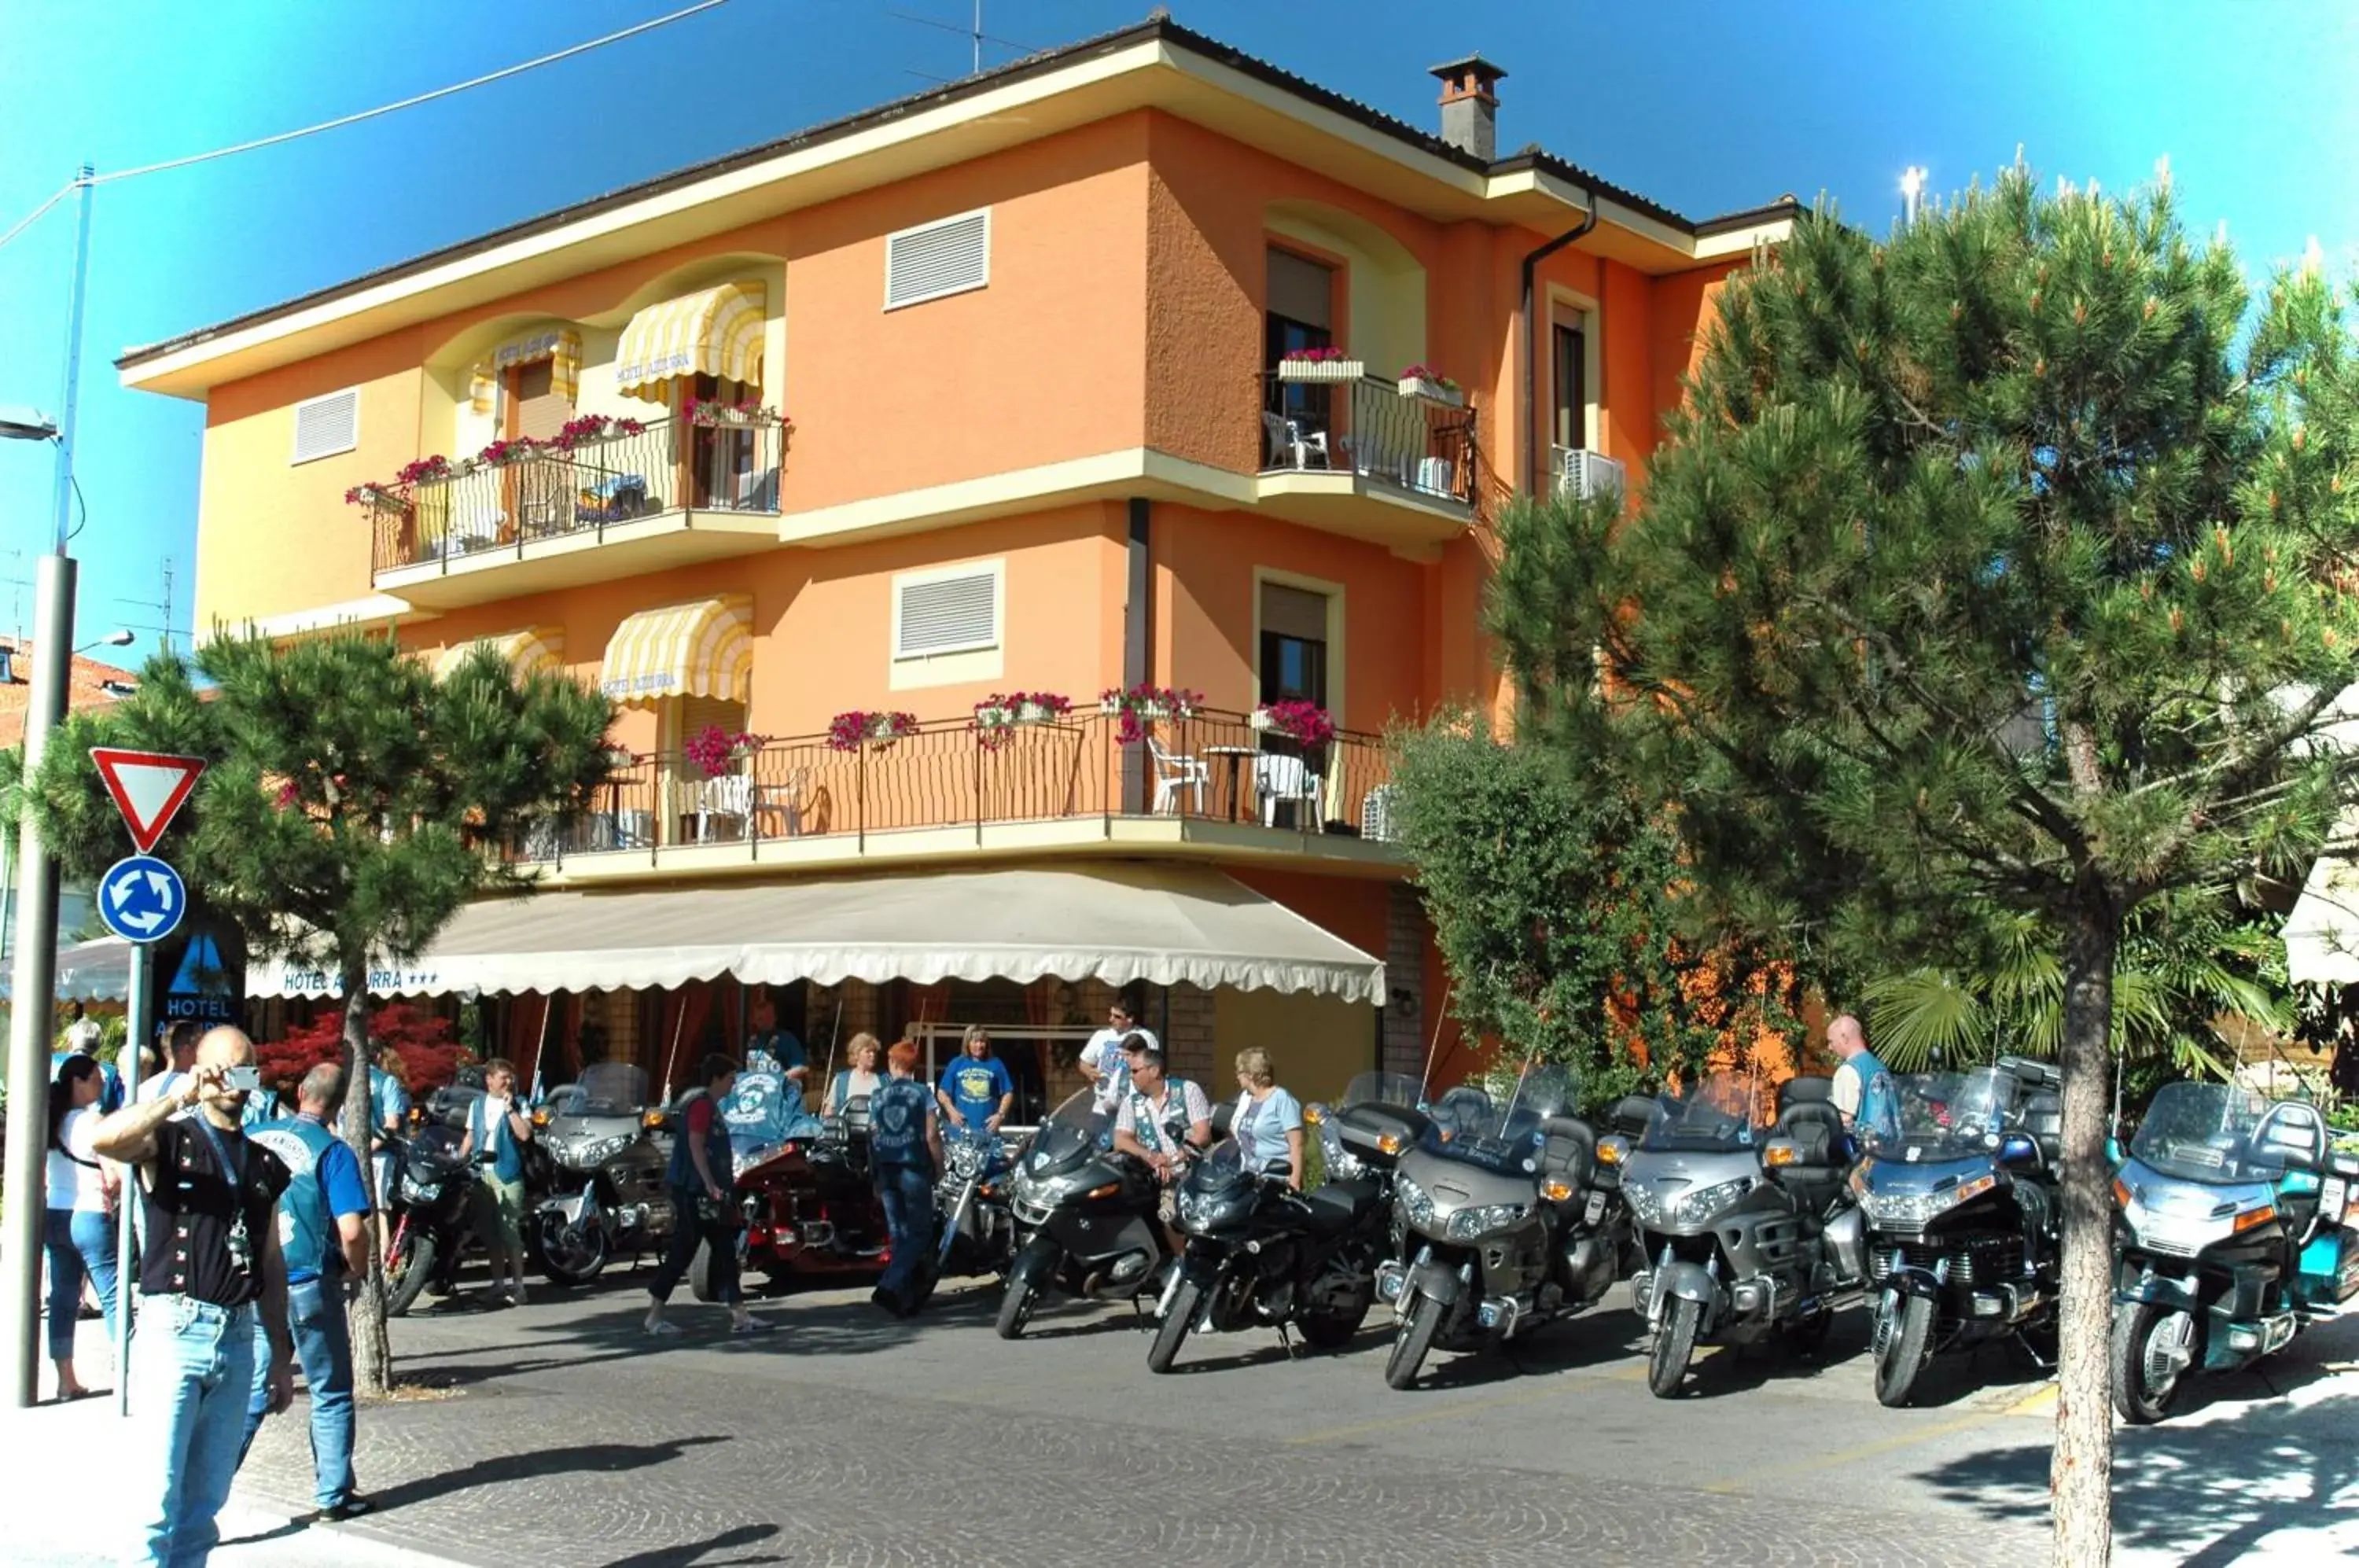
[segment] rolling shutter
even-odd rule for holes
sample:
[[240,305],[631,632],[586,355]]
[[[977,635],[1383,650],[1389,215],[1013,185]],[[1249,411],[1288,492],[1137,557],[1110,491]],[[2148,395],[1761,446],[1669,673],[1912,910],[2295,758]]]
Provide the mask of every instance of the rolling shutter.
[[987,286],[989,275],[990,212],[987,209],[893,234],[887,239],[885,310],[891,310]]
[[357,440],[357,388],[351,388],[299,403],[295,408],[295,434],[291,463],[298,463],[354,450]]
[[901,583],[897,586],[895,659],[918,658],[989,648],[999,642],[999,574],[995,570],[988,569],[952,576],[936,576]]

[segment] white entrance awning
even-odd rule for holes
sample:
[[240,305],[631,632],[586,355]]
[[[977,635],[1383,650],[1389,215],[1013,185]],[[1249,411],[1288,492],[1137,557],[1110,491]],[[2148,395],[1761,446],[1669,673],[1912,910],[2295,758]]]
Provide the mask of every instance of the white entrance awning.
[[[1062,978],[1321,994],[1375,1007],[1386,997],[1383,964],[1290,909],[1209,867],[1125,865],[1066,868],[1030,867],[631,892],[562,891],[470,905],[419,959],[373,979],[383,995],[668,987],[732,974],[748,984],[816,983]],[[333,978],[255,964],[250,993],[326,995]]]
[[[108,936],[86,942],[62,945],[56,950],[54,990],[56,1000],[119,1001],[126,998],[132,944],[123,939]],[[0,973],[0,999],[9,996],[13,983],[13,973]]]

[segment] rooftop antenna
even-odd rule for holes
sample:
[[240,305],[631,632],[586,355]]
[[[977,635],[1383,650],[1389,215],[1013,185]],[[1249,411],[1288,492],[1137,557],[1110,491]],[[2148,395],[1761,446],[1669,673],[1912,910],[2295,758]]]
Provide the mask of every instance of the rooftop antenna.
[[117,597],[114,602],[137,608],[160,611],[159,621],[157,625],[139,628],[156,631],[158,635],[160,650],[168,657],[173,652],[173,622],[174,574],[172,559],[168,555],[161,560],[161,598],[158,601],[147,601],[133,597]]
[[[1039,52],[1034,46],[994,35],[985,30],[984,0],[973,0],[970,23],[962,25],[900,10],[888,10],[886,14],[897,19],[965,36],[971,44],[971,71],[979,76],[984,69],[984,47],[985,43],[996,44],[1024,55]],[[913,70],[907,72],[931,81],[940,82],[946,80]]]

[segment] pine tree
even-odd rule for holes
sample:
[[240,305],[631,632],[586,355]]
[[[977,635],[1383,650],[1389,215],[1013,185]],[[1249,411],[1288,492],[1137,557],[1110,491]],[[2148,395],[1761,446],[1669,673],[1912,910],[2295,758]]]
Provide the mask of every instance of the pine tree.
[[[204,646],[192,667],[165,657],[146,667],[136,693],[103,713],[74,716],[45,753],[33,804],[68,876],[92,879],[123,851],[119,828],[87,752],[92,745],[118,745],[203,757],[211,765],[160,850],[190,883],[191,900],[236,922],[254,954],[286,956],[330,969],[341,977],[347,1095],[339,1132],[370,1172],[369,971],[417,957],[473,896],[531,885],[495,852],[537,817],[578,815],[603,778],[611,703],[558,674],[516,678],[490,648],[479,649],[444,680],[389,640],[345,634],[278,646],[258,638],[222,638]],[[381,1264],[373,1247],[370,1274],[352,1310],[357,1391],[381,1396],[390,1377]]]
[[1810,952],[1821,973],[1854,977],[1922,961],[1968,969],[2006,913],[2034,915],[2061,956],[2065,1118],[2063,1343],[2052,1481],[2056,1562],[2100,1563],[2110,1551],[2109,1196],[2104,1153],[2116,955],[2129,915],[2183,888],[2223,887],[2256,870],[2299,877],[2354,789],[2349,758],[2315,739],[2333,720],[2359,645],[2359,385],[2343,296],[2312,269],[2276,277],[2255,311],[2226,239],[2198,246],[2183,234],[2167,178],[2125,200],[2069,189],[2044,195],[2020,167],[1877,243],[1821,212],[1724,289],[1689,392],[1627,519],[1609,505],[1529,507],[1506,517],[1493,621],[1526,700],[1527,735],[1575,758],[1666,781],[1702,897]]

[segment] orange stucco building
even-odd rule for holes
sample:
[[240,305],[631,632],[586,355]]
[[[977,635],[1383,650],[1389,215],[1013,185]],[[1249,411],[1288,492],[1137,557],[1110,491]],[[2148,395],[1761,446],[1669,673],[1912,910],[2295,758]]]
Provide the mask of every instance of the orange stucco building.
[[[1385,816],[1383,731],[1449,703],[1497,704],[1501,679],[1477,626],[1490,512],[1526,486],[1637,485],[1721,278],[1787,232],[1793,203],[1693,223],[1543,152],[1495,156],[1497,70],[1476,59],[1440,68],[1440,135],[1411,127],[1160,18],[539,218],[122,358],[125,384],[207,404],[196,593],[198,626],[297,637],[342,626],[386,629],[436,660],[487,642],[520,664],[562,669],[617,697],[622,765],[592,819],[513,847],[547,873],[549,919],[630,898],[651,933],[714,891],[1049,868],[1132,897],[1168,873],[1180,921],[1207,928],[1193,968],[1087,952],[1089,931],[995,966],[988,880],[956,962],[791,960],[793,906],[765,902],[764,954],[603,990],[490,964],[464,929],[419,975],[466,973],[500,996],[512,1050],[560,1074],[587,1019],[661,1075],[699,1046],[737,1037],[750,983],[769,985],[818,1051],[858,1026],[932,1034],[978,1017],[995,1025],[1031,1095],[1050,1096],[1112,987],[1125,985],[1190,1071],[1225,1089],[1227,1051],[1262,1043],[1305,1095],[1379,1064],[1418,1072],[1441,1021],[1443,981]],[[1302,964],[1251,968],[1205,909],[1266,900],[1304,921]],[[978,728],[978,706],[1001,692],[1055,693],[1072,707],[1029,722]],[[1310,744],[1255,718],[1273,702],[1321,708],[1338,734]],[[1183,711],[1110,712],[1100,693],[1142,686],[1200,693]],[[840,714],[909,714],[916,730],[852,734]]]

